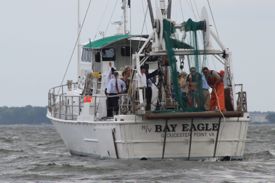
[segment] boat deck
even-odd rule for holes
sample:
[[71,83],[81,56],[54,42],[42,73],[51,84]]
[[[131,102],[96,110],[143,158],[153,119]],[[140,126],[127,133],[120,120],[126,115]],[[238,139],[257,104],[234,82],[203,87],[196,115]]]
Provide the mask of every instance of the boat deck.
[[172,119],[189,118],[212,118],[219,117],[217,118],[228,117],[243,117],[243,112],[239,111],[230,111],[222,112],[222,113],[218,111],[207,111],[203,112],[173,112],[161,113],[157,113],[147,112],[144,116],[145,118],[149,120],[162,119]]

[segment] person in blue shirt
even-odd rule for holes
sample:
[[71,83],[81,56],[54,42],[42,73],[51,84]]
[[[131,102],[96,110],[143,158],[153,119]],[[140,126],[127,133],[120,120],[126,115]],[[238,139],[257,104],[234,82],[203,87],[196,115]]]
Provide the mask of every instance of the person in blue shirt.
[[126,85],[124,81],[118,78],[119,75],[118,72],[114,72],[114,78],[113,78],[108,82],[107,87],[107,92],[106,90],[107,96],[107,117],[113,117],[114,113],[117,115],[119,110],[119,106],[118,104],[119,100],[119,96],[117,95],[124,93],[126,90]]

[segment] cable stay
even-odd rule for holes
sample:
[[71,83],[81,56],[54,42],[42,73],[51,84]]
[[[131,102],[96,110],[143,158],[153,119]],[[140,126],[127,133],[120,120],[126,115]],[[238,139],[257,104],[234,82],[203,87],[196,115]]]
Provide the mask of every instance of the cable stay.
[[[62,79],[60,85],[63,85],[64,80],[66,76],[70,65],[74,54],[76,49],[77,48],[81,33],[87,17],[91,4],[92,0],[89,0],[89,2],[86,10],[85,13],[83,20],[80,27],[79,31],[77,35],[77,38],[74,45],[70,58],[66,67],[66,69]],[[59,87],[58,93],[59,95],[60,89]]]
[[109,26],[111,23],[111,21],[113,17],[115,11],[118,1],[119,0],[116,0],[115,4],[112,11],[111,16],[105,29],[104,33],[106,33],[108,30]]

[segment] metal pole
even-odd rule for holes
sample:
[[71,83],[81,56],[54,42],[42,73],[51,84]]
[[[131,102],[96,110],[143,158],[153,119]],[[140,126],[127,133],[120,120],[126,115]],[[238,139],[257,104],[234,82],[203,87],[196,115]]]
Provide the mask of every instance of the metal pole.
[[[80,30],[81,32],[81,27],[80,12],[80,0],[78,0],[77,3],[77,35],[79,35]],[[80,54],[81,50],[80,43],[80,38],[78,39],[77,52],[77,77],[79,76],[80,72]]]
[[73,112],[74,114],[73,107],[74,109],[73,100],[73,96],[72,95],[71,100],[72,114],[72,120],[74,120],[74,115]]
[[171,19],[172,7],[172,0],[168,0],[168,4],[167,13],[167,18],[170,19]]
[[112,134],[115,151],[116,157],[118,160],[119,158],[117,146],[115,135],[115,128],[112,129]]
[[164,159],[165,150],[166,146],[166,140],[167,134],[168,124],[168,120],[166,120],[165,126],[165,130],[164,133],[165,131],[164,137],[163,148],[162,155],[162,159]]
[[125,35],[127,32],[127,0],[122,0],[122,7],[121,7],[123,11],[123,22],[124,30],[123,31]]
[[151,0],[147,0],[147,2],[150,14],[151,23],[153,28],[154,28],[154,18],[153,11],[152,7]]
[[190,133],[189,147],[188,158],[189,161],[190,159],[191,154],[192,142],[193,128],[192,129],[193,123],[193,117],[191,120]]
[[214,152],[213,156],[215,159],[216,156],[217,146],[219,138],[220,127],[221,123],[221,118],[219,118],[218,129],[217,131],[215,144],[214,148]]

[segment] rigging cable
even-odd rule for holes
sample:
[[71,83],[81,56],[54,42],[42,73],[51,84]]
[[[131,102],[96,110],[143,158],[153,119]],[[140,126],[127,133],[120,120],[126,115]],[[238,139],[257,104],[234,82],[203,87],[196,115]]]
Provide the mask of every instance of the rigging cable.
[[[66,76],[67,73],[73,57],[75,50],[78,45],[78,42],[80,38],[80,35],[82,31],[84,24],[86,20],[86,18],[90,8],[92,0],[89,0],[89,3],[85,13],[85,15],[81,24],[80,29],[78,33],[77,38],[74,45],[73,50],[70,57],[69,61],[66,67],[65,73],[64,74],[60,85],[62,85]],[[58,93],[59,95],[60,89],[59,87]]]
[[[196,1],[192,1],[194,2],[194,6],[198,17],[200,20],[200,14],[198,10],[198,7]],[[190,0],[190,1],[191,1],[192,0]]]
[[217,35],[219,39],[220,39],[218,31],[214,17],[213,13],[210,2],[209,0],[207,0],[207,1],[211,15],[214,25],[216,32]]
[[[143,0],[142,3],[143,15],[145,13],[144,2]],[[148,35],[148,28],[146,22],[145,25],[146,32]],[[147,7],[148,9],[148,6]],[[146,9],[146,11],[147,11],[147,10]]]
[[[129,6],[130,12],[130,17],[129,15],[130,19],[130,24],[129,33],[127,34],[131,35],[132,29],[132,11],[131,6]],[[132,53],[132,42],[131,37],[129,42],[130,46],[130,61],[131,65],[133,65],[132,60],[132,55],[131,57]],[[127,6],[126,7],[127,9]]]
[[[142,36],[144,29],[144,28],[146,25],[146,19],[148,12],[149,8],[147,8],[145,13],[143,14],[145,14],[144,17],[143,24],[141,32],[140,36],[141,34]],[[140,49],[141,37],[139,40],[138,47],[138,51]]]
[[197,16],[195,11],[191,0],[188,1],[188,0],[187,1],[187,2],[192,10],[192,11],[194,15],[194,17],[197,21],[198,17],[199,16]]
[[183,9],[182,5],[183,7],[182,2],[181,0],[179,1],[180,3],[180,8],[182,16],[183,21],[184,20],[184,16]]
[[115,4],[112,11],[111,16],[109,20],[106,28],[104,32],[106,33],[108,30],[110,24],[115,11],[118,1],[119,0],[116,0]]
[[[110,0],[106,0],[105,8],[101,16],[101,17],[105,17],[105,13],[107,12],[108,5],[110,4],[109,1]],[[101,19],[100,22],[97,27],[96,30],[94,37],[93,41],[94,40],[95,40],[97,36],[98,33],[97,33],[103,22]]]

